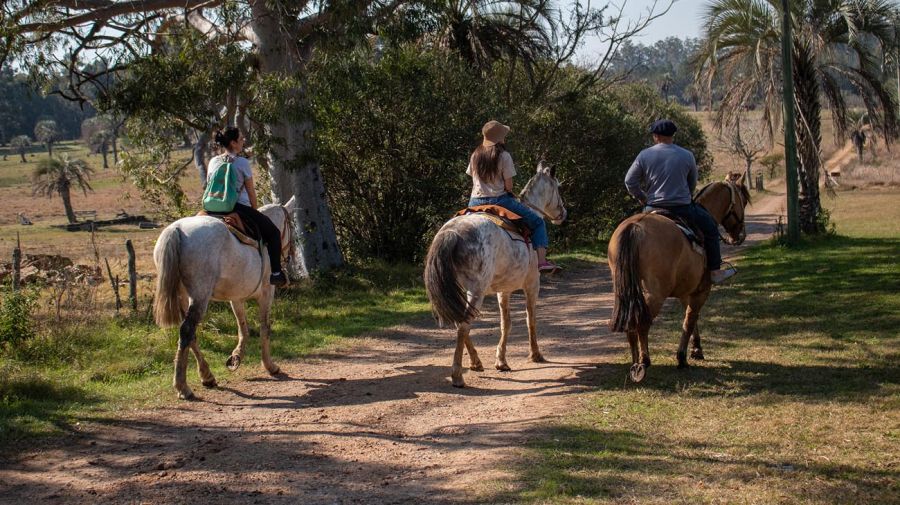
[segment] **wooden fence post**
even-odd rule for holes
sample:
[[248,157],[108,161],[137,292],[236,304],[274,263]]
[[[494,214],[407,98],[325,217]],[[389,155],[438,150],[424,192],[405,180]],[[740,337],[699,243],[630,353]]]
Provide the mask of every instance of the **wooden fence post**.
[[137,277],[136,266],[135,251],[131,240],[127,239],[125,243],[128,255],[129,290],[129,299],[133,313],[136,312],[138,308],[137,303]]
[[107,258],[104,259],[109,279],[109,280],[115,296],[116,308],[117,315],[122,305],[118,289],[118,277],[113,277],[110,266]]
[[19,234],[17,231],[17,241],[16,246],[13,251],[13,290],[17,291],[19,287],[21,275],[20,271],[21,269],[21,247]]

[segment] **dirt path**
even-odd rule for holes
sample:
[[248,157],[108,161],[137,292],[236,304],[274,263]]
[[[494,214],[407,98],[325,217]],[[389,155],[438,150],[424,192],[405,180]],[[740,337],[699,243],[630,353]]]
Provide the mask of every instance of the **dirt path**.
[[[436,328],[429,318],[380,332],[332,354],[322,353],[310,359],[279,363],[289,378],[276,381],[260,371],[256,378],[214,391],[202,391],[192,373],[192,384],[205,401],[186,403],[173,400],[170,407],[119,415],[108,422],[85,425],[79,435],[54,440],[0,464],[0,495],[5,503],[415,503],[467,502],[474,499],[481,483],[504,479],[503,469],[516,448],[538,434],[540,427],[577,409],[583,396],[574,393],[596,389],[594,378],[597,362],[622,362],[623,378],[626,372],[625,345],[620,335],[610,335],[605,328],[611,305],[609,274],[605,264],[581,270],[570,270],[544,283],[539,315],[539,340],[548,363],[528,363],[522,295],[513,295],[513,330],[508,353],[513,372],[465,373],[468,389],[452,389],[448,376],[454,338],[452,330]],[[491,366],[499,327],[495,302],[489,302],[472,336],[486,366]],[[769,194],[753,207],[748,242],[770,235],[781,197]]]

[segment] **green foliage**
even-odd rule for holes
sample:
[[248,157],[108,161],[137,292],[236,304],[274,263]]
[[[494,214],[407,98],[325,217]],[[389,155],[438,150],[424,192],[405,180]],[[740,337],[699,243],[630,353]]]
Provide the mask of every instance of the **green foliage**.
[[776,172],[780,172],[780,169],[784,161],[784,153],[771,153],[761,158],[757,161],[767,169],[769,178],[773,178],[776,176]]
[[33,293],[22,290],[14,290],[10,288],[3,288],[0,292],[1,296],[0,301],[0,350],[4,347],[9,348],[15,346],[21,342],[31,339],[34,335],[34,325],[32,315],[36,302],[36,298]]
[[67,193],[72,186],[79,188],[86,194],[88,190],[92,189],[89,183],[93,170],[84,160],[71,158],[65,154],[59,157],[44,158],[39,161],[33,173],[32,180],[33,193],[51,197],[55,194]]
[[368,51],[358,51],[345,57],[326,60],[313,71],[310,83],[312,105],[318,127],[316,136],[323,173],[326,178],[334,221],[344,250],[351,256],[416,260],[421,258],[430,234],[457,209],[466,205],[470,183],[465,175],[468,154],[479,142],[481,125],[492,116],[492,98],[482,83],[457,58],[437,52],[421,53],[416,47],[406,46],[386,51],[380,59]]
[[[695,152],[702,175],[710,172],[711,160],[700,125],[678,105],[666,104],[650,87],[630,86],[611,92],[566,93],[581,77],[578,69],[567,69],[547,95],[564,97],[534,99],[526,71],[519,69],[509,81],[508,66],[495,65],[488,79],[476,77],[470,66],[448,51],[424,51],[411,45],[396,45],[379,54],[360,50],[347,57],[325,59],[311,71],[312,108],[317,125],[316,139],[335,223],[343,249],[351,256],[420,261],[434,231],[467,201],[472,181],[464,174],[470,153],[479,144],[481,125],[494,117],[513,127],[507,143],[518,168],[517,188],[522,188],[541,159],[555,167],[569,211],[569,221],[563,228],[549,227],[558,247],[560,240],[569,246],[606,236],[635,205],[624,189],[624,175],[637,153],[651,142],[646,127],[657,117],[670,117],[679,124],[678,143]],[[503,104],[508,89],[510,107]]]

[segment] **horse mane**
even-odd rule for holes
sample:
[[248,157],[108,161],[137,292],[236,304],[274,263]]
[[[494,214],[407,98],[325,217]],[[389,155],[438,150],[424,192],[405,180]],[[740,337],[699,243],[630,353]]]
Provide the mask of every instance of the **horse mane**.
[[[727,182],[719,181],[715,181],[709,183],[705,185],[698,191],[692,201],[698,201],[704,194],[704,193],[717,184],[728,184]],[[741,184],[733,184],[740,192],[742,196],[748,205],[751,203],[751,195],[749,189],[745,185]]]

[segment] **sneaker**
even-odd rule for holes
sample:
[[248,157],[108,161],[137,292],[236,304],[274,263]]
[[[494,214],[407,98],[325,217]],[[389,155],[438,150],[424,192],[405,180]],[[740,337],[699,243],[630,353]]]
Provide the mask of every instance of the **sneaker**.
[[713,284],[720,284],[729,278],[735,275],[738,272],[733,268],[729,268],[721,270],[715,270],[711,271],[710,277]]
[[540,272],[554,272],[558,271],[562,269],[561,267],[553,263],[548,260],[548,261],[543,262],[538,265]]
[[271,284],[277,287],[282,287],[288,284],[288,280],[284,273],[280,272],[275,272],[270,275],[270,284]]

